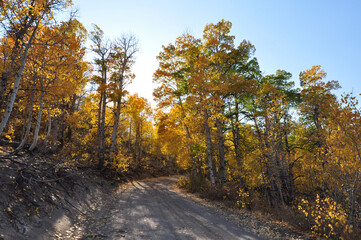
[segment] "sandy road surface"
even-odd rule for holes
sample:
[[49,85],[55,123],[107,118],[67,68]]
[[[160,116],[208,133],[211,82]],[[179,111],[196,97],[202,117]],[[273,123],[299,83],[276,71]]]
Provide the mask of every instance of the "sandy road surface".
[[[258,231],[251,231],[262,227],[258,226],[252,225],[252,220],[246,217],[240,225],[238,221],[231,221],[227,214],[222,214],[215,208],[207,206],[180,194],[174,190],[172,186],[175,182],[177,178],[162,178],[145,181],[134,182],[125,186],[112,196],[110,196],[110,201],[100,209],[92,215],[92,219],[84,221],[81,225],[82,235],[75,238],[80,240],[97,239],[152,239],[156,240],[187,239],[256,239],[304,239],[286,235],[264,235],[262,230],[260,236],[255,235]],[[274,229],[269,229],[267,224],[266,232],[274,232]]]
[[261,239],[254,235],[246,232],[221,217],[214,212],[209,212],[209,209],[185,198],[174,191],[171,186],[174,180],[168,179],[160,179],[152,181],[139,182],[122,192],[117,204],[117,209],[113,212],[113,216],[110,223],[114,229],[119,229],[122,236],[115,234],[108,239],[116,239],[117,236],[127,239]]
[[[94,238],[107,239],[157,239],[155,240],[185,239],[262,239],[255,235],[239,228],[233,223],[228,221],[216,212],[183,196],[174,191],[172,187],[176,179],[172,178],[166,178],[139,182],[135,182],[120,190],[112,202],[111,206],[106,206],[107,210],[110,209],[107,215],[101,214],[95,217],[96,221],[92,221],[87,227],[86,232],[81,239],[90,239]],[[98,213],[104,213],[103,210]]]

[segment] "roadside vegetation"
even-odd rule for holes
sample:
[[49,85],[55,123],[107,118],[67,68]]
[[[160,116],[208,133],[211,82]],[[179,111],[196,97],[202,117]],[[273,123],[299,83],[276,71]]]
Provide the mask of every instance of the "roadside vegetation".
[[188,172],[188,177],[179,179],[179,185],[193,192],[199,192],[208,198],[230,203],[239,207],[259,211],[289,223],[300,229],[309,231],[318,236],[335,239],[357,239],[360,235],[360,202],[361,198],[360,183],[360,126],[361,114],[356,97],[351,94],[343,94],[339,100],[333,91],[340,88],[338,81],[326,81],[326,72],[317,65],[301,72],[299,76],[300,88],[296,88],[291,74],[284,70],[277,70],[275,74],[264,75],[254,55],[256,47],[246,40],[235,42],[235,36],[230,35],[231,23],[223,20],[215,24],[208,24],[204,29],[202,38],[197,38],[188,34],[181,35],[174,43],[163,47],[163,51],[158,55],[159,67],[153,78],[160,86],[153,92],[160,109],[157,116],[158,132],[167,151],[176,154],[178,165]]
[[[202,37],[198,38],[189,34],[183,34],[172,43],[164,46],[157,58],[159,66],[154,75],[154,81],[159,86],[153,91],[158,108],[152,109],[147,99],[126,91],[135,76],[132,70],[139,48],[137,38],[130,34],[121,34],[115,39],[108,39],[96,24],[88,31],[71,12],[68,19],[59,21],[57,13],[72,6],[71,0],[50,0],[34,1],[6,0],[0,2],[1,29],[0,54],[0,152],[10,145],[14,147],[13,155],[35,154],[57,158],[56,164],[72,167],[90,167],[114,179],[187,173],[179,181],[179,185],[193,192],[201,192],[211,198],[252,210],[260,211],[285,221],[304,231],[310,231],[319,236],[336,239],[357,239],[361,234],[361,183],[360,179],[361,157],[361,114],[356,96],[347,93],[338,98],[333,91],[341,88],[338,82],[326,80],[326,73],[321,66],[311,66],[300,73],[298,89],[288,70],[277,70],[274,74],[264,75],[255,55],[255,46],[247,40],[240,41],[230,34],[232,23],[226,20],[206,25]],[[89,51],[94,57],[91,63],[85,61],[86,41],[90,43]],[[29,183],[30,172],[28,177],[18,174],[19,181]],[[5,188],[8,183],[3,182],[0,186]],[[45,177],[38,174],[33,178]]]

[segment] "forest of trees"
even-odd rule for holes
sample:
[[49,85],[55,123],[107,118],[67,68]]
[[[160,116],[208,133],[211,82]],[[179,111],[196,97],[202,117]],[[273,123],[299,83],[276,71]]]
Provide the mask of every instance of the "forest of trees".
[[[138,51],[138,39],[130,34],[119,34],[118,38],[110,40],[105,37],[103,31],[96,25],[88,32],[72,13],[67,20],[59,21],[56,16],[72,4],[70,0],[18,1],[1,1],[2,31],[0,60],[1,58],[0,111],[1,122],[0,133],[3,141],[19,142],[15,152],[30,151],[41,153],[52,153],[72,159],[68,163],[78,163],[97,166],[99,170],[109,167],[120,172],[130,170],[140,172],[146,169],[150,171],[175,171],[175,157],[162,153],[155,132],[155,127],[152,122],[153,111],[148,100],[135,94],[131,95],[125,90],[134,77],[131,68],[135,61],[135,55]],[[94,58],[91,63],[84,60],[87,51],[92,52]],[[90,47],[86,48],[86,41],[90,42]]]
[[[361,157],[361,114],[357,100],[352,94],[345,94],[338,98],[333,91],[340,88],[338,81],[325,81],[326,74],[321,66],[312,66],[299,74],[300,88],[296,88],[291,73],[278,69],[274,74],[264,75],[255,56],[255,46],[245,39],[236,45],[234,36],[230,34],[231,22],[223,20],[215,24],[206,24],[201,39],[185,33],[177,38],[174,43],[164,46],[157,58],[159,66],[154,75],[154,82],[158,84],[153,94],[158,106],[153,110],[146,98],[129,94],[126,89],[135,77],[131,70],[139,50],[137,37],[129,34],[120,34],[119,38],[110,40],[105,37],[103,31],[95,24],[89,32],[73,15],[67,21],[58,21],[56,13],[72,5],[70,0],[44,0],[40,1],[4,0],[0,2],[0,10],[2,33],[0,45],[0,128],[1,142],[17,142],[15,153],[20,154],[25,151],[44,154],[56,154],[68,164],[82,164],[96,166],[99,170],[110,169],[121,174],[149,171],[154,174],[184,172],[188,177],[183,179],[183,184],[196,191],[207,189],[223,189],[224,199],[235,193],[239,206],[250,209],[257,205],[280,210],[288,208],[307,223],[310,230],[322,236],[334,238],[351,238],[361,231],[361,183],[360,179]],[[94,58],[92,64],[85,61],[87,40]]]
[[163,51],[158,55],[159,67],[154,75],[154,79],[160,86],[153,92],[161,110],[156,118],[159,136],[166,151],[176,155],[179,166],[187,170],[190,174],[189,182],[184,184],[191,188],[202,188],[202,178],[208,178],[212,188],[224,185],[237,186],[239,204],[243,207],[262,203],[274,208],[293,206],[306,218],[313,232],[326,237],[348,237],[360,229],[360,209],[361,192],[360,171],[361,163],[360,112],[356,98],[350,94],[345,94],[339,101],[332,91],[340,88],[338,81],[324,81],[326,74],[319,65],[299,73],[301,89],[295,87],[289,72],[278,69],[275,74],[263,75],[254,54],[256,48],[248,41],[244,40],[236,47],[234,42],[235,37],[230,35],[231,23],[223,20],[215,24],[209,24],[204,28],[203,37],[199,39],[187,34],[181,35],[174,43],[163,47]]

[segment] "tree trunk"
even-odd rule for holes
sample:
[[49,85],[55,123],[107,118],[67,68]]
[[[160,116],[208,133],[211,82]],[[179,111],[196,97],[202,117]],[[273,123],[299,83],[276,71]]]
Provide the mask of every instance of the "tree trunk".
[[184,120],[186,117],[186,116],[183,104],[181,97],[179,97],[178,100],[179,100],[179,104],[181,108],[182,119],[182,123],[186,131],[186,135],[189,140],[191,140],[192,139],[190,133],[189,129],[187,125],[184,121]]
[[26,131],[19,146],[17,147],[16,151],[18,151],[22,150],[26,143],[28,139],[30,133],[31,127],[32,118],[33,110],[33,106],[35,91],[35,82],[34,80],[33,87],[30,98],[30,104],[28,116],[28,120],[26,126]]
[[57,144],[58,140],[58,132],[59,126],[58,128],[59,123],[58,125],[59,118],[57,117],[55,120],[53,125],[54,125],[53,129],[52,142],[51,150],[54,151],[56,151],[58,146]]
[[139,133],[139,150],[138,148],[139,154],[139,159],[140,161],[143,157],[143,153],[142,155],[143,151],[143,142],[142,144],[143,140],[142,138],[143,132],[143,124],[144,123],[140,122]]
[[112,162],[114,157],[116,144],[117,142],[117,137],[119,122],[120,115],[121,103],[121,96],[120,98],[117,102],[117,106],[115,116],[113,128],[112,139],[111,138],[110,156],[110,161]]
[[186,136],[190,143],[188,147],[192,164],[192,169],[191,173],[194,177],[195,176],[197,175],[197,171],[196,160],[192,151],[192,147],[191,142],[192,138],[190,133],[188,125],[184,122],[184,120],[186,117],[185,111],[184,108],[181,97],[178,97],[180,107],[181,107],[182,124],[184,127],[186,131]]
[[[111,141],[110,154],[110,161],[113,161],[114,154],[117,141],[117,136],[119,123],[121,104],[124,85],[124,81],[125,68],[127,63],[125,62],[124,61],[122,68],[119,79],[119,83],[118,90],[121,91],[116,103],[117,105],[114,122],[113,129],[112,137]],[[126,51],[125,54],[127,54]]]
[[213,170],[212,156],[211,141],[211,135],[208,120],[208,115],[207,110],[204,110],[204,125],[206,137],[207,152],[207,156],[208,162],[210,179],[213,186],[215,185],[215,180]]
[[43,101],[44,91],[41,91],[40,96],[40,105],[38,113],[36,126],[34,134],[34,136],[32,144],[29,149],[31,151],[33,151],[37,145],[37,144],[39,133],[41,121],[42,112],[43,108]]
[[105,125],[106,105],[106,91],[104,88],[106,87],[107,79],[107,66],[103,65],[102,66],[102,84],[105,86],[101,86],[101,96],[100,105],[99,105],[101,109],[100,114],[100,119],[99,117],[100,122],[98,130],[99,136],[99,162],[98,167],[99,169],[103,169],[105,160]]
[[239,108],[237,100],[235,98],[235,122],[232,123],[233,138],[233,142],[235,150],[235,154],[236,158],[239,168],[240,171],[242,171],[242,156],[240,146],[240,141],[241,139],[239,125]]
[[294,197],[295,193],[294,175],[293,172],[293,165],[288,163],[292,162],[291,161],[291,152],[288,141],[288,137],[286,133],[285,136],[285,143],[286,153],[285,166],[287,173],[287,178],[285,179],[286,183],[287,191],[288,202],[292,201]]
[[52,124],[51,116],[49,107],[47,107],[48,119],[48,130],[44,140],[44,151],[46,151],[47,147],[47,143],[50,136]]
[[[243,169],[243,156],[242,156],[240,143],[241,137],[239,132],[240,130],[238,126],[239,122],[235,121],[237,122],[232,123],[233,126],[232,127],[233,143],[234,147],[235,155],[238,168],[238,171],[241,173]],[[241,186],[244,182],[244,179],[241,174],[239,178]]]
[[98,115],[97,130],[98,139],[100,139],[101,120],[102,106],[103,93],[101,91],[100,98],[98,105]]
[[33,31],[32,35],[30,37],[29,41],[26,46],[24,50],[24,52],[21,58],[21,64],[19,70],[15,79],[14,85],[8,102],[4,116],[0,124],[0,135],[1,135],[5,128],[11,114],[16,97],[19,87],[20,83],[24,70],[27,58],[28,52],[32,44],[32,42],[35,36],[36,30],[38,26],[39,22]]
[[[20,141],[22,141],[24,139],[26,131],[27,124],[23,124],[23,128],[22,126]],[[26,123],[28,122],[28,115],[25,113],[24,116],[23,122]],[[25,107],[25,111],[26,112],[30,112],[29,111],[30,106],[26,108]]]
[[131,141],[132,127],[132,120],[130,117],[129,126],[129,148],[128,146],[130,152],[131,149]]
[[[266,191],[269,197],[269,203],[273,206],[278,206],[280,201],[284,203],[282,191],[280,181],[278,169],[276,165],[275,154],[272,150],[274,150],[273,146],[270,146],[270,136],[269,132],[270,126],[269,120],[267,116],[265,116],[264,125],[264,131],[260,129],[258,121],[256,116],[253,116],[254,125],[256,129],[256,133],[259,141],[260,147],[262,151],[263,157],[265,161],[266,169],[263,176],[266,186]],[[276,196],[277,192],[279,197]],[[262,163],[261,164],[262,167]]]
[[99,164],[98,166],[100,169],[103,168],[105,159],[104,151],[105,139],[105,106],[105,97],[103,97],[102,102],[101,116],[100,120],[99,139]]
[[223,134],[223,125],[221,121],[217,118],[216,120],[216,124],[218,136],[218,148],[219,152],[220,168],[219,173],[220,171],[220,179],[222,184],[226,182],[226,168],[225,155],[225,151],[224,142],[225,142]]
[[1,75],[0,84],[0,110],[5,109],[6,95],[7,82],[10,74],[8,73],[10,72],[6,71]]
[[140,124],[141,123],[137,122],[134,124],[136,125],[135,140],[135,153],[137,164],[139,163],[140,157]]
[[[24,35],[25,33],[20,36],[16,36],[14,47],[12,49],[10,56],[10,66],[6,67],[6,61],[8,60],[5,55],[6,55],[6,51],[4,48],[3,53],[3,59],[4,63],[3,65],[5,70],[2,74],[1,76],[0,89],[0,110],[5,109],[6,101],[6,90],[8,85],[8,81],[10,77],[11,73],[9,72],[14,70],[14,65],[18,56],[21,51],[20,41],[18,40],[23,40]],[[5,49],[5,43],[6,45],[5,40],[2,44]]]
[[98,166],[101,170],[104,166],[105,158],[105,123],[106,105],[106,100],[105,93],[103,93],[102,103],[100,127],[99,144],[99,164]]

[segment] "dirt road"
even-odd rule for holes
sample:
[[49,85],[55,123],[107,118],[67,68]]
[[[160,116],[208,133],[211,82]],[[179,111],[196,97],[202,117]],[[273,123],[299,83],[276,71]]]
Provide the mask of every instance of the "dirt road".
[[108,237],[113,240],[119,237],[123,237],[127,239],[225,239],[259,239],[255,235],[248,233],[222,218],[214,212],[211,212],[203,206],[189,200],[175,192],[172,188],[173,181],[169,179],[158,180],[142,182],[138,182],[121,193],[121,197],[117,201],[117,209],[113,210],[113,215],[109,223],[112,227],[113,231]]
[[[159,240],[164,239],[168,240],[173,239],[268,239],[272,238],[277,239],[268,235],[262,237],[251,230],[252,226],[242,225],[229,219],[229,217],[221,213],[214,208],[206,206],[184,196],[175,191],[172,186],[176,180],[175,178],[166,178],[132,183],[120,190],[113,197],[113,201],[111,201],[101,209],[98,209],[93,218],[83,222],[82,230],[84,234],[78,239],[154,239]],[[278,239],[299,239],[286,235],[282,235]]]

